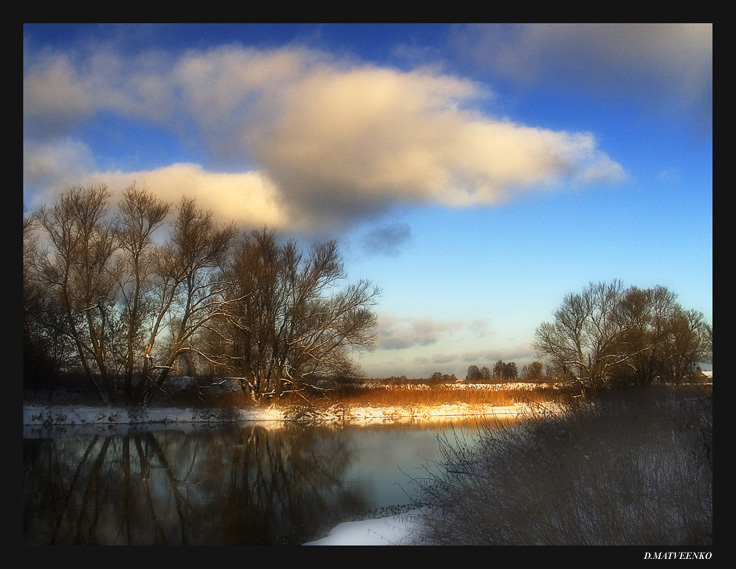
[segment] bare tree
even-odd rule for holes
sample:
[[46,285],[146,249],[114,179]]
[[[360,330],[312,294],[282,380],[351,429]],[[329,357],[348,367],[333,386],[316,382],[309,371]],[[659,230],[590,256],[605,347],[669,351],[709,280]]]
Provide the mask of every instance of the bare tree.
[[591,284],[579,294],[570,294],[565,297],[552,322],[544,323],[538,327],[535,337],[535,346],[541,355],[551,360],[552,364],[575,383],[586,389],[609,385],[614,381],[649,383],[658,377],[678,382],[698,358],[707,358],[707,338],[711,328],[702,321],[702,314],[695,312],[684,312],[676,301],[676,296],[664,287],[643,290],[633,287],[625,290],[619,280],[609,284],[603,283]]
[[523,371],[522,376],[529,380],[536,381],[541,380],[543,376],[544,371],[544,367],[542,363],[538,361],[534,361],[527,365],[523,366]]
[[168,243],[157,251],[154,287],[156,302],[155,316],[148,329],[148,343],[145,351],[142,378],[137,391],[137,398],[140,403],[147,403],[152,399],[168,377],[178,357],[196,349],[189,343],[195,334],[212,318],[217,315],[223,299],[223,290],[220,275],[237,232],[233,224],[220,226],[213,220],[211,212],[199,210],[194,199],[185,197],[181,200]]
[[666,376],[676,382],[691,377],[696,371],[695,366],[696,362],[708,361],[712,354],[712,328],[704,321],[702,313],[694,310],[679,310],[669,322],[666,331],[668,340],[663,345],[662,359],[670,365],[665,370]]
[[372,346],[376,317],[369,309],[380,292],[366,280],[341,288],[336,285],[346,276],[334,241],[314,245],[305,255],[292,239],[279,245],[274,233],[265,229],[247,235],[236,251],[227,273],[229,285],[229,303],[223,306],[224,319],[227,323],[231,350],[228,355],[230,364],[238,370],[257,397],[267,393],[278,395],[287,384],[294,386],[308,377],[323,374],[352,374],[355,370],[348,351],[352,350]]
[[634,376],[636,384],[650,384],[657,378],[667,375],[664,369],[666,357],[664,353],[668,339],[668,329],[672,320],[681,310],[676,301],[676,295],[664,287],[658,286],[651,289],[642,289],[631,287],[623,292],[618,307],[622,330],[619,350],[629,355],[621,369],[616,370],[618,377]]
[[505,381],[517,378],[518,374],[517,366],[515,362],[503,362],[501,359],[494,364],[493,371],[493,375],[496,379]]
[[114,378],[110,368],[113,363],[111,356],[112,328],[117,317],[114,311],[115,279],[112,260],[116,247],[115,241],[107,219],[109,191],[105,185],[87,188],[73,188],[63,194],[57,204],[49,208],[43,207],[37,213],[37,218],[46,232],[47,250],[40,256],[37,274],[49,295],[53,295],[63,315],[63,320],[57,323],[65,335],[73,341],[84,372],[101,400],[108,403],[115,400]]
[[617,306],[623,289],[620,281],[615,281],[611,284],[591,284],[580,294],[570,294],[566,295],[561,306],[555,313],[555,320],[551,323],[543,323],[536,331],[536,348],[543,354],[549,357],[572,378],[586,387],[592,387],[602,382],[609,367],[624,361],[630,355],[618,353],[619,339],[622,332],[617,311]]
[[470,365],[468,368],[465,380],[472,381],[477,381],[483,379],[483,375],[481,371],[477,365]]
[[119,286],[123,315],[126,327],[124,373],[124,388],[127,401],[131,401],[133,394],[132,378],[135,372],[143,364],[146,353],[146,345],[144,338],[147,317],[151,316],[152,307],[151,303],[154,263],[156,256],[156,249],[153,240],[154,233],[163,223],[171,206],[160,201],[144,189],[137,188],[134,184],[125,191],[119,207],[115,226],[116,234],[122,253],[120,260],[121,265]]
[[23,288],[22,292],[23,306],[23,371],[24,385],[36,389],[40,387],[48,387],[53,391],[55,379],[62,365],[66,344],[64,336],[60,331],[62,327],[57,324],[59,312],[56,305],[51,302],[35,271],[38,263],[39,249],[38,237],[36,233],[37,221],[35,216],[29,215],[23,219]]

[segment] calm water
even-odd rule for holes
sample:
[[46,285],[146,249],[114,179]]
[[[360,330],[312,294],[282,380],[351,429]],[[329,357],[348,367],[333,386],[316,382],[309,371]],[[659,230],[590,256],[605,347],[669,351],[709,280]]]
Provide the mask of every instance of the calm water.
[[153,429],[89,434],[58,433],[52,436],[37,432],[24,435],[23,518],[25,544],[164,545],[297,545],[325,535],[340,521],[386,514],[386,507],[409,504],[417,489],[415,479],[423,476],[442,459],[438,436],[462,434],[471,438],[477,429],[474,421],[441,426],[393,425],[335,427],[287,425],[274,429],[255,424],[178,430]]

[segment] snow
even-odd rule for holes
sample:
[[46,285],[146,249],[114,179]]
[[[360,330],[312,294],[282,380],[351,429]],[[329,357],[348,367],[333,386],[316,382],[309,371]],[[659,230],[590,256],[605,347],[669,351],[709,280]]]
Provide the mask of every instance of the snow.
[[305,543],[306,546],[380,546],[395,545],[422,545],[415,533],[416,522],[420,514],[420,510],[413,510],[406,513],[381,518],[357,521],[344,522],[335,527],[326,537],[310,542]]
[[[105,428],[115,425],[166,425],[211,424],[227,422],[252,422],[269,423],[276,428],[280,422],[292,420],[287,410],[274,407],[227,409],[169,408],[149,408],[134,410],[122,408],[63,405],[23,404],[23,427],[74,427]],[[459,417],[516,416],[522,411],[521,405],[499,407],[485,406],[469,406],[462,404],[449,404],[435,407],[357,407],[322,414],[316,419],[322,421],[349,421],[367,425],[389,421],[393,422],[430,420],[435,421],[450,420]]]
[[26,404],[23,408],[23,426],[40,425],[82,425],[105,424],[197,423],[251,421],[276,421],[283,420],[283,414],[274,408],[252,409],[229,409],[225,410],[211,409],[177,408],[148,408],[140,410],[131,410],[124,408],[65,405],[50,405]]

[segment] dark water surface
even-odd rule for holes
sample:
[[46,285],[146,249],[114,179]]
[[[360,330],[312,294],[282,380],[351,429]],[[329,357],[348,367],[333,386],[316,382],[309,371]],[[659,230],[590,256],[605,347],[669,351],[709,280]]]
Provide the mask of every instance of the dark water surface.
[[465,421],[439,426],[413,425],[341,426],[307,426],[287,424],[274,428],[258,424],[180,429],[142,429],[84,434],[24,434],[23,507],[24,542],[29,545],[297,545],[325,535],[340,521],[386,515],[396,506],[410,506],[416,493],[416,479],[422,477],[442,459],[438,437],[474,436],[476,423]]

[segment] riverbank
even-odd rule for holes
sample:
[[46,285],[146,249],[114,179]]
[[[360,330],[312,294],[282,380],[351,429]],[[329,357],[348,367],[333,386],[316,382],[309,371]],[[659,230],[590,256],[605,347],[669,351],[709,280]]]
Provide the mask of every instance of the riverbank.
[[533,405],[555,405],[556,386],[542,386],[530,383],[480,384],[465,383],[434,385],[415,383],[392,385],[377,382],[349,387],[329,397],[298,398],[271,404],[260,404],[232,399],[233,395],[240,392],[239,385],[222,381],[208,391],[208,399],[195,405],[186,405],[186,396],[193,391],[191,378],[172,378],[170,394],[173,404],[163,406],[156,404],[147,407],[103,406],[91,403],[89,397],[77,397],[72,393],[56,393],[53,402],[39,397],[26,397],[23,407],[23,427],[109,427],[113,425],[204,425],[222,423],[257,422],[274,426],[287,422],[310,424],[336,424],[343,423],[376,424],[390,422],[450,421],[458,418],[515,417]]
[[348,422],[368,425],[390,422],[448,421],[459,418],[516,417],[527,407],[521,404],[504,406],[473,406],[465,404],[450,404],[427,407],[402,407],[384,406],[380,407],[336,405],[323,410],[318,410],[292,406],[286,407],[272,406],[239,408],[158,408],[130,409],[122,407],[111,407],[76,405],[48,405],[30,403],[23,406],[23,426],[41,429],[50,429],[64,427],[88,427],[92,429],[105,429],[119,425],[151,426],[156,425],[211,425],[223,423],[256,422],[276,426],[285,422],[327,424]]

